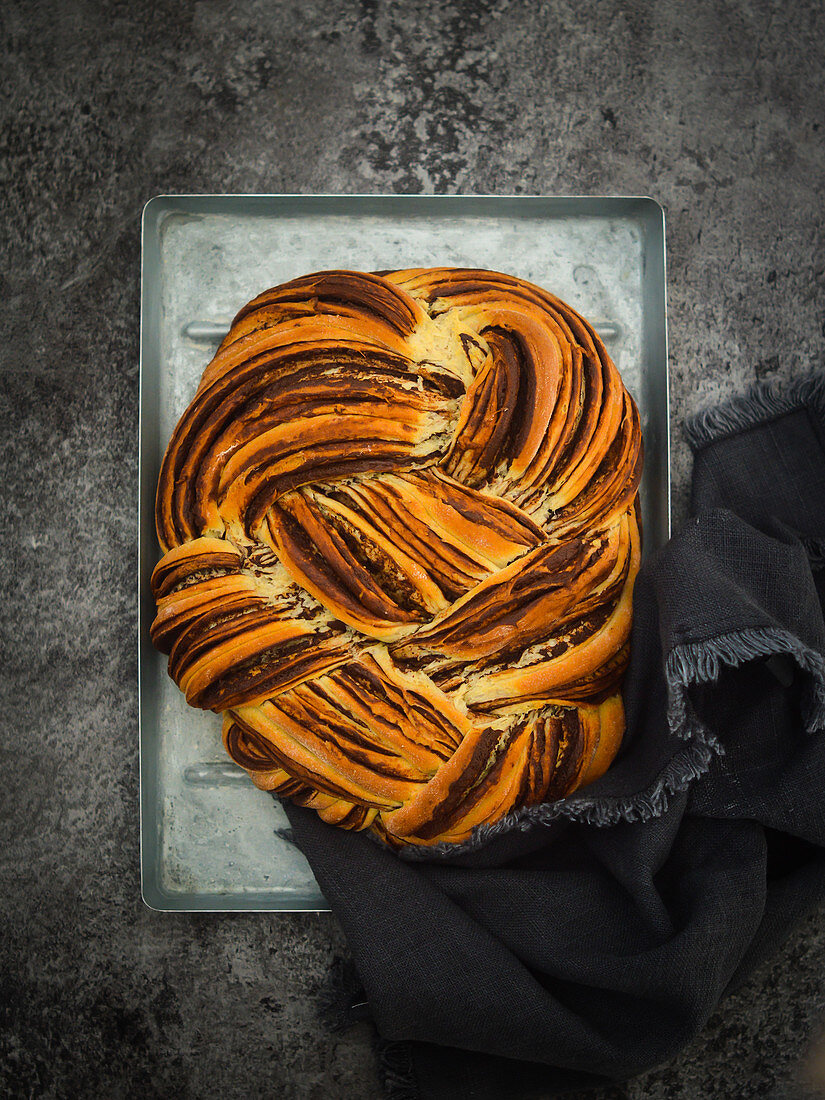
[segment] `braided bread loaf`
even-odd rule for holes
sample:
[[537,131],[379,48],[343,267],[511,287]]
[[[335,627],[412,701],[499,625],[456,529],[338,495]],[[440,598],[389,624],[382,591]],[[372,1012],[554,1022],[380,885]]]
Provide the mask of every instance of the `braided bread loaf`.
[[174,433],[162,464],[156,503],[157,533],[164,554],[151,579],[158,609],[151,635],[190,705],[222,712],[225,749],[261,788],[277,791],[341,827],[373,830],[393,845],[462,841],[478,824],[495,822],[516,808],[561,798],[603,774],[618,750],[625,724],[619,686],[628,658],[632,590],[640,555],[638,496],[643,454],[638,413],[599,337],[574,310],[541,289],[511,276],[482,270],[436,268],[370,274],[327,270],[266,290],[239,312]]

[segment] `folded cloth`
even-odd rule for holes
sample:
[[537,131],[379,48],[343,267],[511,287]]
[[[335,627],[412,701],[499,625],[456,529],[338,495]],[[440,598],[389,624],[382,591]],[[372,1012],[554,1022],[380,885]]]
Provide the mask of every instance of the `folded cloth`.
[[802,379],[784,393],[765,385],[693,421],[687,430],[695,455],[691,520],[660,554],[645,564],[637,581],[631,663],[624,687],[628,727],[621,755],[605,776],[572,798],[515,814],[455,848],[393,853],[367,837],[326,826],[312,811],[286,806],[295,836],[345,934],[380,1036],[389,1095],[427,1100],[516,1100],[625,1079],[671,1059],[703,1026],[720,1001],[778,946],[792,926],[825,892],[825,568],[825,374]]

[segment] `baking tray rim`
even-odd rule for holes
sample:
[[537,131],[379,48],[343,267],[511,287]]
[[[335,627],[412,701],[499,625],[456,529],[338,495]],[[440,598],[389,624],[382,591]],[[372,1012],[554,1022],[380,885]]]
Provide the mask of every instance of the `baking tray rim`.
[[[164,889],[159,880],[158,867],[147,867],[148,761],[144,746],[144,667],[142,654],[146,639],[143,610],[147,601],[144,591],[144,559],[148,550],[144,529],[146,506],[144,489],[145,371],[147,344],[148,314],[160,304],[146,300],[147,256],[150,234],[155,234],[154,245],[159,246],[163,219],[170,214],[179,213],[174,205],[188,203],[230,205],[251,201],[261,206],[261,216],[270,208],[294,204],[308,208],[330,206],[346,209],[348,205],[361,206],[369,202],[388,208],[399,206],[456,208],[482,208],[505,204],[515,207],[560,207],[559,211],[547,212],[546,217],[565,217],[564,207],[579,207],[565,216],[605,217],[647,210],[658,239],[657,274],[661,271],[661,341],[665,415],[663,444],[664,463],[666,534],[671,535],[672,513],[670,398],[668,343],[666,216],[665,207],[651,195],[513,194],[403,194],[358,192],[354,193],[162,192],[150,197],[141,208],[141,234],[139,361],[137,546],[138,564],[136,583],[137,615],[136,647],[137,653],[140,880],[142,901],[149,910],[160,913],[270,913],[328,912],[330,907],[313,904],[263,904],[259,893],[244,904],[243,893],[176,894]],[[221,210],[207,210],[202,213],[219,214]]]

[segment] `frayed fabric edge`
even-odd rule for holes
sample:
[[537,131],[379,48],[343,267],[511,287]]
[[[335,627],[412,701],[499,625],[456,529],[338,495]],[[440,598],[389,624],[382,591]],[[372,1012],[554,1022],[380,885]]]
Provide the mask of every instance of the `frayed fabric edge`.
[[757,426],[771,419],[803,407],[815,410],[825,423],[825,372],[815,371],[802,377],[790,384],[783,386],[774,381],[755,383],[745,394],[736,396],[719,405],[703,410],[687,419],[683,430],[691,447],[696,451],[723,438]]
[[529,807],[506,816],[494,824],[477,826],[470,837],[460,844],[440,843],[430,846],[410,845],[397,852],[402,859],[416,861],[446,858],[475,851],[497,837],[517,829],[524,832],[536,825],[548,825],[559,819],[602,827],[628,822],[643,822],[662,815],[667,809],[673,796],[681,793],[707,772],[715,756],[724,754],[723,746],[701,721],[690,703],[688,691],[691,685],[715,681],[724,666],[735,668],[750,660],[777,655],[790,655],[811,678],[803,702],[803,716],[808,733],[825,728],[825,659],[789,633],[777,628],[762,628],[733,632],[698,643],[687,643],[673,648],[665,664],[665,675],[668,688],[668,723],[671,733],[685,742],[647,789],[633,796],[592,798],[574,796],[558,802]]
[[624,797],[604,797],[600,799],[577,798],[533,806],[506,816],[494,824],[477,826],[469,839],[461,843],[440,843],[429,846],[408,845],[397,852],[401,859],[421,861],[466,854],[476,850],[497,837],[515,830],[526,831],[536,825],[548,825],[559,819],[602,827],[610,826],[624,822],[644,822],[665,813],[672,796],[685,790],[693,781],[706,773],[717,750],[714,745],[705,742],[697,729],[694,742],[677,752],[650,787],[636,795]]
[[825,658],[789,632],[778,628],[766,627],[742,630],[719,636],[700,643],[687,643],[673,648],[667,660],[665,672],[670,693],[668,714],[671,731],[681,736],[680,727],[693,721],[688,717],[687,689],[690,685],[715,681],[724,666],[735,668],[750,660],[779,655],[790,656],[810,678],[801,703],[806,732],[812,733],[825,728]]
[[412,1049],[409,1042],[401,1040],[386,1040],[378,1038],[375,1043],[375,1052],[378,1072],[385,1100],[420,1100],[420,1092],[415,1075]]

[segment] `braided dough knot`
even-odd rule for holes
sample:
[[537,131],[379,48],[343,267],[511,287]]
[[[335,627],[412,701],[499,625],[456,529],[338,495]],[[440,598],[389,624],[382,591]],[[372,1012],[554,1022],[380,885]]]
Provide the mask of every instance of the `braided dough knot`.
[[259,785],[314,809],[329,823],[376,832],[393,845],[453,842],[521,807],[561,798],[603,774],[617,752],[625,726],[619,686],[628,658],[632,592],[640,555],[637,491],[643,463],[638,412],[596,332],[574,310],[535,285],[495,272],[441,268],[380,273],[321,272],[269,289],[240,310],[170,440],[159,479],[155,520],[163,555],[151,579],[158,609],[151,635],[190,705],[222,713],[225,749]]

